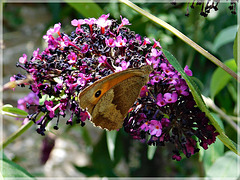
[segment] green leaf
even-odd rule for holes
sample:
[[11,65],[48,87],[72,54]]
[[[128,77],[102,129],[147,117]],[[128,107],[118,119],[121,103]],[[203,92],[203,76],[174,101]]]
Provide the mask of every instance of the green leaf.
[[92,167],[86,166],[82,167],[74,165],[74,166],[78,171],[82,173],[88,177],[90,177],[98,174],[98,172],[96,171],[97,170]]
[[75,9],[76,9],[76,11],[83,15],[83,16],[87,18],[90,17],[98,18],[99,17],[103,14],[104,14],[104,13],[100,6],[97,6],[99,5],[93,2],[95,1],[89,0],[88,1],[88,3],[73,3],[73,1],[65,0],[65,2],[66,2]]
[[203,90],[204,89],[204,85],[201,81],[201,80],[195,77],[191,77],[192,81],[193,80],[200,90]]
[[187,83],[190,89],[195,101],[198,106],[206,115],[209,119],[212,125],[216,128],[217,132],[219,132],[219,135],[217,136],[224,144],[226,146],[231,150],[237,154],[240,154],[237,150],[238,149],[236,144],[227,137],[222,129],[218,123],[211,114],[205,104],[201,96],[201,94],[198,88],[195,84],[191,77],[187,76],[183,69],[182,68],[179,63],[172,54],[171,54],[166,50],[163,49],[163,52],[168,60],[175,69],[180,73]]
[[238,63],[239,58],[238,60],[239,55],[238,57],[238,55],[240,51],[240,47],[238,46],[238,42],[240,42],[239,38],[237,37],[239,37],[238,34],[240,33],[238,28],[238,33],[237,31],[233,46],[233,56],[236,63],[237,65]]
[[11,116],[16,116],[18,115],[23,116],[27,116],[28,114],[27,112],[18,108],[12,107],[12,105],[6,104],[8,105],[4,105],[1,110],[2,110],[2,114],[8,115]]
[[[210,87],[210,92],[212,100],[228,83],[232,78],[232,76],[231,76],[221,68],[219,66],[214,72],[212,76]],[[232,60],[225,61],[224,64],[229,67],[229,68],[235,72],[237,71],[237,67],[235,62],[234,59],[230,59]]]
[[6,146],[12,142],[22,134],[34,124],[34,122],[32,121],[28,121],[28,122],[20,127],[17,131],[12,134],[1,144],[0,145],[0,149],[4,149]]
[[109,176],[114,177],[116,176],[113,170],[116,164],[110,159],[107,147],[106,137],[106,133],[103,133],[102,137],[101,138],[97,144],[93,147],[93,151],[91,157],[92,161],[92,165],[95,170],[99,173],[97,174],[101,177],[104,177]]
[[7,158],[4,154],[3,157],[3,159],[0,159],[0,166],[3,166],[1,167],[0,168],[1,173],[4,178],[23,178],[27,180],[31,180],[35,179],[32,175],[23,168],[17,164],[12,161],[8,159]]
[[210,167],[206,173],[207,175],[207,177],[213,177],[211,178],[218,177],[217,180],[224,180],[227,178],[232,178],[237,179],[240,177],[240,173],[239,169],[240,165],[240,157],[230,151],[227,151],[224,156],[216,160],[216,162]]
[[231,83],[230,82],[227,86],[228,91],[231,96],[233,100],[236,104],[234,105],[237,105],[238,96],[237,87],[235,86]]
[[110,157],[113,162],[114,159],[114,154],[116,139],[117,131],[106,131],[107,145]]
[[151,160],[153,159],[155,152],[156,152],[157,146],[148,146],[147,155],[148,159]]
[[213,50],[215,53],[218,49],[219,48],[224,45],[228,43],[233,42],[235,37],[234,38],[233,34],[236,34],[237,30],[237,26],[239,25],[234,25],[229,27],[228,27],[222,30],[216,37],[213,44]]

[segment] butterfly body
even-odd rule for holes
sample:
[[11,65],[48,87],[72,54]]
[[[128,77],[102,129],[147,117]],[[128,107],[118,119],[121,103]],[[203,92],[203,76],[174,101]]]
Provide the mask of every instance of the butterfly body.
[[113,130],[121,128],[125,117],[127,115],[128,111],[133,105],[140,93],[141,89],[149,80],[149,75],[153,69],[150,65],[139,68],[128,69],[120,72],[114,73],[99,80],[94,83],[79,93],[78,97],[80,106],[83,110],[87,108],[92,117],[92,122],[97,126],[99,126],[104,129]]

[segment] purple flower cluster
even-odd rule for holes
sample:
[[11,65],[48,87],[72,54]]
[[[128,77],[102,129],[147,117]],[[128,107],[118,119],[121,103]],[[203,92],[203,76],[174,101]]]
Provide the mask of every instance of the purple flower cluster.
[[[151,64],[158,63],[154,65],[154,70],[150,75],[150,80],[147,85],[143,87],[140,95],[141,99],[138,99],[130,111],[130,115],[125,120],[124,125],[125,131],[132,135],[134,138],[143,142],[147,141],[148,145],[155,145],[164,146],[166,142],[173,143],[175,147],[172,158],[177,160],[181,160],[180,152],[182,151],[187,157],[189,157],[199,151],[197,145],[197,141],[199,141],[200,145],[205,149],[216,140],[217,133],[215,127],[209,124],[209,120],[201,110],[197,107],[192,95],[186,82],[181,76],[161,53],[157,56],[151,56],[151,60],[147,59]],[[187,66],[183,69],[188,76],[192,76],[192,72]]]
[[[19,99],[18,102],[18,106],[16,107],[22,110],[24,110],[28,113],[31,114],[35,112],[36,112],[37,108],[39,104],[39,99],[37,95],[36,97],[36,94],[32,92],[31,92],[26,96],[24,97]],[[28,118],[24,118],[23,123],[24,124],[28,121],[30,120]],[[29,107],[31,104],[31,108]]]
[[[35,95],[42,100],[40,105],[36,101],[26,107],[29,108],[34,106],[36,110],[27,117],[34,121],[40,127],[36,131],[44,136],[46,125],[56,117],[57,122],[53,129],[58,129],[58,123],[61,117],[65,117],[67,111],[71,112],[70,118],[66,120],[66,124],[80,123],[83,127],[85,121],[91,118],[87,111],[80,109],[77,98],[79,92],[97,80],[112,73],[124,70],[128,68],[138,68],[145,65],[152,65],[154,70],[150,75],[148,84],[141,89],[140,97],[129,111],[129,115],[124,122],[124,130],[137,139],[145,141],[150,145],[164,145],[165,142],[172,142],[175,146],[173,159],[181,160],[180,151],[189,157],[198,151],[197,146],[197,141],[206,149],[210,144],[214,142],[217,135],[213,126],[209,124],[208,118],[198,109],[186,82],[168,61],[162,52],[161,47],[159,42],[153,39],[153,45],[151,45],[152,41],[148,38],[143,38],[125,26],[131,25],[127,19],[121,17],[121,21],[120,25],[116,20],[109,20],[109,14],[100,16],[98,19],[93,18],[85,19],[74,19],[71,23],[76,29],[69,36],[61,31],[61,23],[56,24],[53,28],[49,29],[43,37],[49,46],[40,54],[39,49],[33,52],[33,56],[28,60],[27,55],[24,54],[19,60],[18,66],[25,70],[32,78],[32,84],[30,84],[30,88]],[[25,79],[26,75],[17,74],[11,77],[11,81]],[[192,74],[187,65],[184,69],[187,75],[191,76]]]

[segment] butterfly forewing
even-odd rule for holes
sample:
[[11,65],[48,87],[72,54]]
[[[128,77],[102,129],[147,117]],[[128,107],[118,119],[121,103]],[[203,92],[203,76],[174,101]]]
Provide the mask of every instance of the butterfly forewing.
[[127,115],[128,111],[134,103],[138,97],[141,89],[148,81],[149,75],[152,70],[152,66],[143,66],[142,68],[134,69],[130,69],[112,74],[97,81],[93,84],[80,93],[78,97],[80,106],[83,110],[87,108],[92,117],[92,120],[95,125],[105,129],[112,130],[121,128],[125,117]]

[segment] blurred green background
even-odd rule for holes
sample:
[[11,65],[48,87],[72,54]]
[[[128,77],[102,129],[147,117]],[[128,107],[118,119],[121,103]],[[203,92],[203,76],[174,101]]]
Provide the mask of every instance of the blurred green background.
[[[34,176],[53,177],[59,176],[66,177],[94,176],[99,177],[184,177],[203,176],[215,176],[216,169],[223,171],[215,163],[220,160],[220,164],[232,158],[227,171],[223,176],[238,175],[237,169],[239,165],[234,154],[225,153],[228,149],[224,147],[222,143],[218,142],[209,150],[197,154],[188,159],[184,158],[179,162],[171,160],[171,147],[167,145],[163,147],[158,147],[153,156],[147,145],[133,140],[121,129],[117,134],[113,161],[110,157],[107,146],[105,131],[95,127],[90,122],[83,128],[78,125],[71,127],[65,125],[66,120],[62,120],[59,130],[53,134],[49,131],[47,137],[55,141],[55,145],[48,161],[44,164],[40,163],[42,140],[46,137],[42,137],[35,132],[35,126],[6,148],[5,153],[10,159],[23,167]],[[235,80],[218,70],[216,66],[200,54],[166,30],[152,22],[123,4],[111,2],[113,3],[9,3],[3,3],[3,83],[8,82],[11,76],[22,71],[14,65],[25,52],[30,58],[33,51],[39,47],[41,52],[46,46],[42,38],[46,31],[56,23],[61,22],[63,30],[68,34],[75,29],[71,24],[71,20],[76,19],[93,17],[97,18],[103,14],[111,13],[111,18],[120,19],[120,15],[129,19],[131,24],[130,29],[144,37],[154,38],[160,41],[161,45],[175,56],[183,67],[188,64],[196,81],[204,95],[212,98],[217,106],[221,108],[227,115],[236,117],[238,112],[237,105],[237,85]],[[190,9],[190,17],[185,16],[187,3],[179,3],[175,6],[169,3],[136,3],[142,8],[173,26],[236,71],[236,65],[233,59],[233,45],[237,30],[237,15],[232,15],[228,9],[229,3],[220,3],[216,12],[212,10],[207,18],[200,16],[200,7],[196,6],[194,9]],[[31,92],[27,89],[17,88],[13,91],[7,91],[3,93],[3,103],[17,106],[17,100]],[[21,121],[17,121],[8,117],[4,117],[3,124],[4,128],[3,137],[7,137],[21,125]],[[215,114],[226,133],[232,140],[237,141],[237,132],[227,122],[222,120],[216,112]]]

